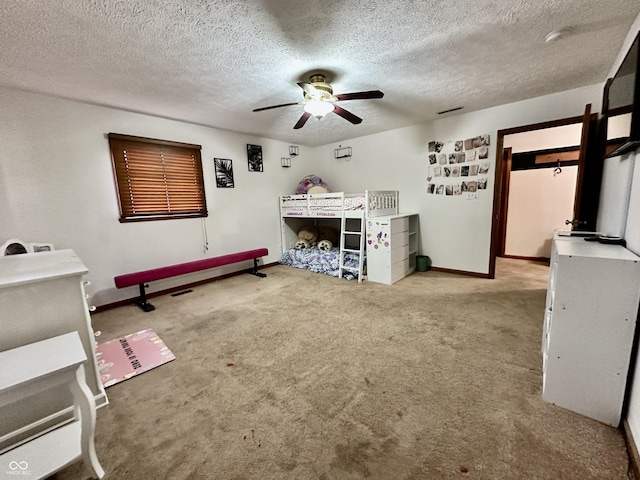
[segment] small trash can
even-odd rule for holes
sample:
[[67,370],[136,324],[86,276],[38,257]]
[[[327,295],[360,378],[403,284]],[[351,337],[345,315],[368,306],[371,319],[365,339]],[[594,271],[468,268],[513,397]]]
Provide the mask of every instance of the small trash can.
[[416,270],[420,272],[425,272],[429,270],[432,264],[430,257],[423,255],[417,255],[416,258]]

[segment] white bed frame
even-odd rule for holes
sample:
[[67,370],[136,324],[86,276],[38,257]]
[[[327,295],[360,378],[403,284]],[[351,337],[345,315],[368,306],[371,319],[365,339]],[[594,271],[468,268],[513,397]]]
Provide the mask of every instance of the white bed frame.
[[366,245],[366,219],[399,214],[399,196],[398,191],[368,191],[353,193],[340,192],[321,194],[286,195],[280,197],[281,229],[282,249],[283,253],[294,246],[297,239],[297,233],[307,221],[295,219],[315,219],[316,224],[329,223],[322,220],[340,219],[340,278],[343,270],[349,268],[343,266],[344,252],[354,252],[360,254],[360,264],[357,270],[351,269],[355,272],[360,283],[364,277],[364,261]]

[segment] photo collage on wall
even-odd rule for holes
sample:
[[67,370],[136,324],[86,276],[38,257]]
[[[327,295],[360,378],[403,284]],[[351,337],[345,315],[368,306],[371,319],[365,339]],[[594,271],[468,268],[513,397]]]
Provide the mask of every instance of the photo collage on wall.
[[467,194],[467,198],[478,198],[478,193],[487,189],[488,174],[490,169],[489,153],[490,135],[486,134],[463,140],[458,140],[454,142],[447,142],[431,141],[428,145],[428,162],[429,160],[426,194],[451,196]]

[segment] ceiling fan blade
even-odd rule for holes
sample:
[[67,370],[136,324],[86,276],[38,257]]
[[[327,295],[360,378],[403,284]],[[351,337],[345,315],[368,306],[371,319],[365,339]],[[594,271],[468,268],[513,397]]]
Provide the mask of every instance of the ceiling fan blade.
[[311,84],[306,82],[300,82],[296,83],[302,88],[307,95],[314,99],[319,99],[321,96],[321,92],[317,89]]
[[382,91],[376,90],[372,90],[374,91],[369,91],[350,93],[341,94],[335,95],[338,101],[348,100],[365,99],[369,99],[382,98],[384,95]]
[[344,109],[337,105],[334,105],[334,113],[335,113],[340,116],[347,120],[353,124],[358,124],[362,122],[362,118],[359,117]]
[[293,128],[298,129],[302,128],[307,121],[311,116],[311,114],[310,113],[305,111]]
[[253,112],[257,112],[276,108],[288,106],[297,105],[304,103],[305,102],[290,102],[292,103],[288,103],[277,105],[259,108],[252,110]]

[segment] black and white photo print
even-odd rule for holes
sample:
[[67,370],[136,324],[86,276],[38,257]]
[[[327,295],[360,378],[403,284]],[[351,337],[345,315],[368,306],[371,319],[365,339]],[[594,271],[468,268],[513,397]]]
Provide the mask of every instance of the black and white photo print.
[[262,149],[261,145],[257,145],[247,144],[248,164],[248,170],[251,172],[263,172],[263,164]]
[[216,188],[234,188],[234,182],[232,162],[230,159],[214,158],[214,162],[216,182]]

